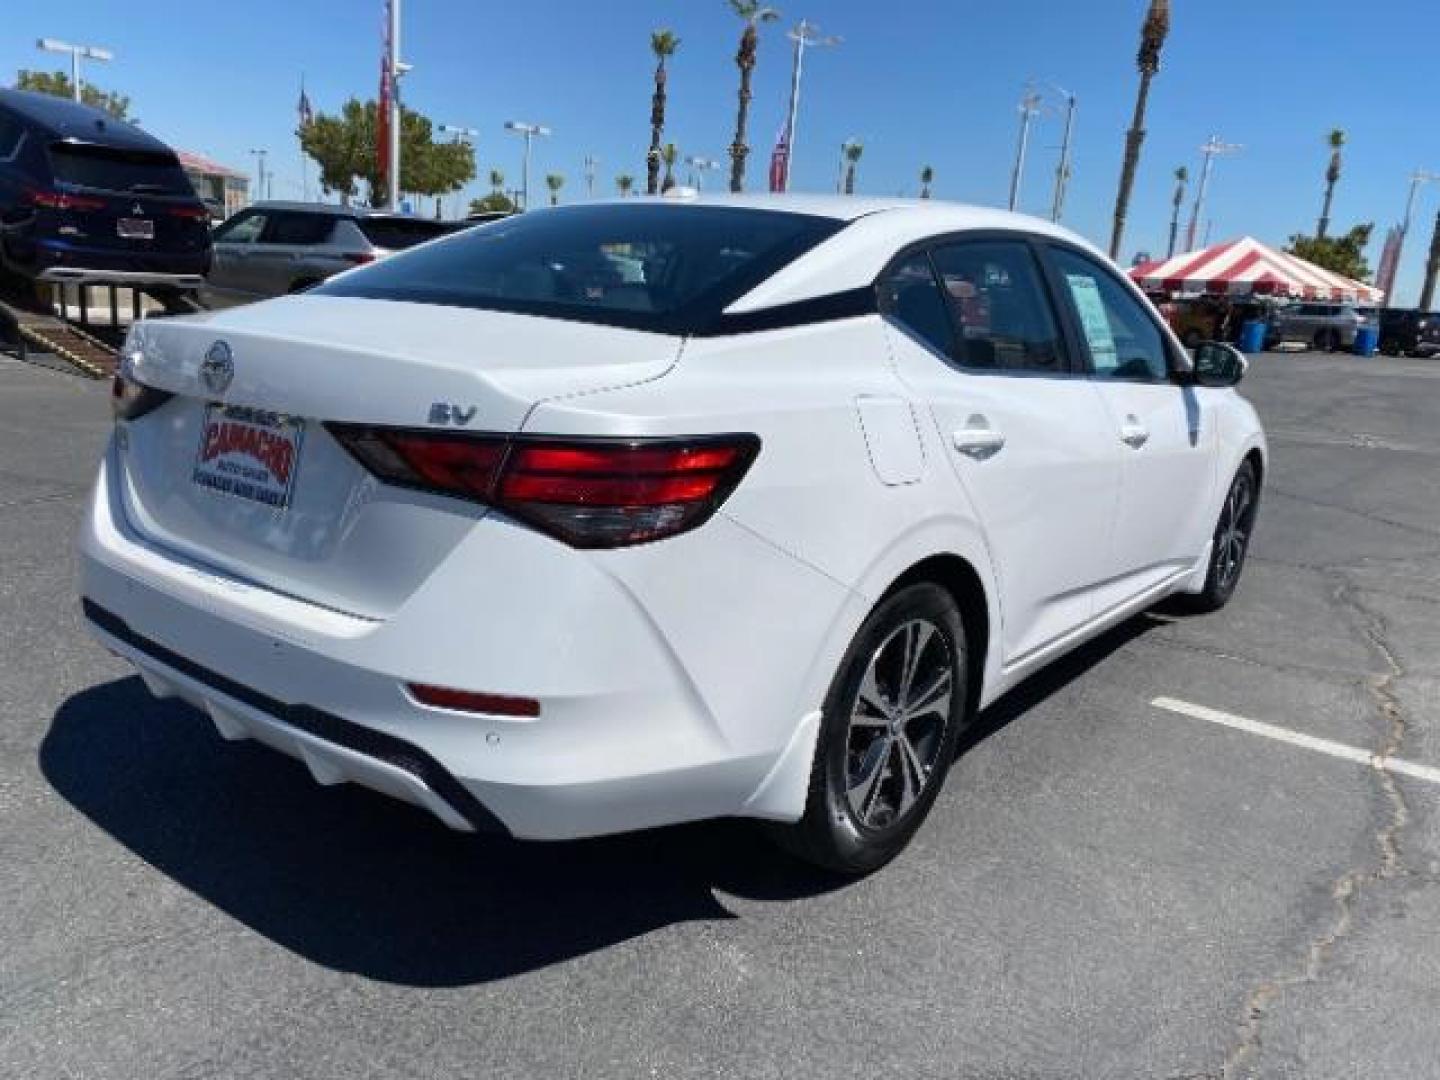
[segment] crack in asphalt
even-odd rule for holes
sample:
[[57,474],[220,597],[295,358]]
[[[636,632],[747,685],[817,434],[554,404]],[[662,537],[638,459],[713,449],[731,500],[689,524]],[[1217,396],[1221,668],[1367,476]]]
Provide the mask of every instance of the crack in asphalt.
[[[1389,810],[1387,823],[1374,836],[1380,857],[1374,867],[1351,869],[1330,886],[1335,915],[1326,931],[1310,941],[1301,970],[1262,983],[1247,998],[1235,1045],[1226,1056],[1221,1073],[1222,1080],[1230,1080],[1245,1075],[1244,1069],[1262,1045],[1262,1027],[1276,1000],[1290,988],[1319,981],[1323,967],[1335,949],[1352,932],[1355,907],[1366,889],[1392,879],[1404,872],[1399,836],[1410,818],[1407,804],[1391,773],[1379,767],[1371,770]],[[1358,588],[1341,573],[1331,572],[1335,602],[1350,613],[1362,636],[1383,661],[1386,670],[1373,674],[1366,680],[1377,710],[1388,723],[1387,734],[1376,752],[1379,765],[1401,751],[1409,728],[1394,686],[1407,673],[1389,642],[1384,617],[1357,599]]]
[[1275,495],[1308,505],[1331,510],[1358,517],[1376,524],[1433,538],[1440,537],[1440,531],[1384,517],[1377,514],[1287,491],[1268,484],[1264,492],[1268,496]]

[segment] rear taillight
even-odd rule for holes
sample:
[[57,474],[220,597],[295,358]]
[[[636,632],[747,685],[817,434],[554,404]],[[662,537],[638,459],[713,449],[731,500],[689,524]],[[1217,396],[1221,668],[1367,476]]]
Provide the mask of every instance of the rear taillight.
[[209,211],[203,206],[171,206],[166,211],[172,216],[185,219],[196,220],[201,220],[209,218]]
[[753,434],[653,439],[573,439],[461,435],[429,430],[390,429],[334,424],[328,429],[367,469],[386,482],[437,492],[494,506],[577,548],[622,547],[675,536],[704,522],[735,488],[758,452],[759,441]]
[[377,254],[368,252],[362,253],[346,253],[341,256],[342,259],[355,265],[364,265],[375,262],[379,258]]
[[103,209],[106,204],[105,199],[76,195],[55,191],[32,190],[27,193],[27,201],[34,206],[58,210],[95,211]]

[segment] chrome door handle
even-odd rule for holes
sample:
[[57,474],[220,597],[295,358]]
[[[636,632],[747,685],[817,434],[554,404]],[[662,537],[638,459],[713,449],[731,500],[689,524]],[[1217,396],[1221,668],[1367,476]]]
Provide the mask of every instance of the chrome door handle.
[[1150,436],[1148,429],[1131,417],[1120,429],[1120,439],[1134,449],[1139,449],[1144,446]]
[[988,427],[968,426],[953,433],[953,444],[957,450],[976,461],[982,461],[992,457],[1005,446],[1005,438],[1003,434]]

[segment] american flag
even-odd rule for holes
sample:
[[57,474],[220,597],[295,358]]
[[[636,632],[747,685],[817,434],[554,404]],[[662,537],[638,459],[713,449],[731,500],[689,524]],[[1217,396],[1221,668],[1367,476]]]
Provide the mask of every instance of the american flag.
[[297,107],[299,125],[302,129],[308,126],[314,119],[312,106],[305,89],[303,77],[301,81],[300,95]]
[[788,121],[778,132],[776,142],[771,156],[769,172],[769,190],[773,193],[782,193],[788,190],[788,177],[790,161],[790,137]]

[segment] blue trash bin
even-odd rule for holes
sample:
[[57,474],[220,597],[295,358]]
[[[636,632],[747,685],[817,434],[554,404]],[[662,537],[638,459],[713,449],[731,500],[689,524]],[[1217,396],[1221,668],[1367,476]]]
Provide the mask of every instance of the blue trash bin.
[[1239,339],[1239,347],[1242,352],[1249,354],[1259,353],[1264,351],[1267,323],[1263,320],[1256,319],[1247,321],[1242,324]]
[[1374,325],[1365,325],[1358,328],[1353,347],[1354,355],[1368,357],[1375,355],[1378,347],[1379,329]]

